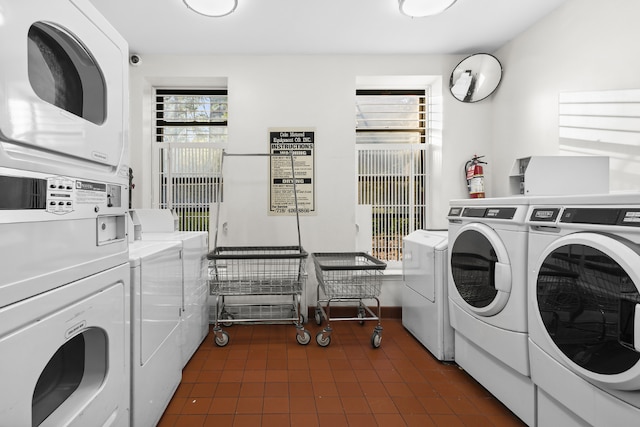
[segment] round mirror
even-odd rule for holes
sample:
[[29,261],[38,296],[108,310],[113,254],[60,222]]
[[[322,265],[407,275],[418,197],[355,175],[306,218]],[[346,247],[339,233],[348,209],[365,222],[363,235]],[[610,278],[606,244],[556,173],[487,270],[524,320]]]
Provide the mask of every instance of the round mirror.
[[460,62],[453,70],[450,79],[449,87],[452,94],[455,98],[463,102],[477,102],[486,98],[492,94],[499,85],[502,75],[502,67],[499,61],[493,55],[481,53],[469,56]]

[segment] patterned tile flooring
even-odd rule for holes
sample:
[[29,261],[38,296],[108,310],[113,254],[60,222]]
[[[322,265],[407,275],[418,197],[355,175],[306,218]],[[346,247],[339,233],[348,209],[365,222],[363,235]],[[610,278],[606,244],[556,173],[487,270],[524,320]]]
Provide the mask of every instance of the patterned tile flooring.
[[321,328],[312,322],[306,325],[313,337],[307,346],[298,344],[295,337],[295,327],[291,325],[236,325],[224,329],[230,334],[229,344],[224,347],[216,346],[210,333],[184,369],[182,381],[159,423],[160,427],[290,426],[319,427],[395,426],[490,427],[525,426],[519,419],[455,363],[440,363],[403,327],[400,319],[382,320],[383,330],[381,347],[375,349],[370,345],[374,323],[332,322],[333,331],[331,345],[319,347],[314,338]]

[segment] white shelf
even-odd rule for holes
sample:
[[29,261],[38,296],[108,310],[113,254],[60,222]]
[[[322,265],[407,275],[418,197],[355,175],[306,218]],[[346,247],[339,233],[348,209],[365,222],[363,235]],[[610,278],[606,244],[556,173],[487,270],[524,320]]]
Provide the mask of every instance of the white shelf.
[[509,188],[512,195],[538,196],[584,194],[601,194],[609,192],[609,157],[603,156],[533,156],[516,159],[509,176]]

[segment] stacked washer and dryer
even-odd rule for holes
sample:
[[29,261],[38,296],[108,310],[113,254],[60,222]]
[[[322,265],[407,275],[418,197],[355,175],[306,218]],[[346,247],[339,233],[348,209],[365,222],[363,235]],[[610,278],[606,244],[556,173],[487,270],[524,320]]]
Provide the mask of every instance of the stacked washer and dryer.
[[36,0],[25,2],[0,0],[2,55],[0,67],[0,261],[0,424],[10,426],[46,426],[129,425],[130,315],[128,251],[126,224],[128,201],[128,145],[125,125],[128,118],[128,45],[87,0]]
[[532,198],[528,221],[530,227],[528,251],[528,284],[529,342],[532,378],[537,387],[537,420],[539,426],[621,426],[638,425],[640,418],[640,193],[564,197]]

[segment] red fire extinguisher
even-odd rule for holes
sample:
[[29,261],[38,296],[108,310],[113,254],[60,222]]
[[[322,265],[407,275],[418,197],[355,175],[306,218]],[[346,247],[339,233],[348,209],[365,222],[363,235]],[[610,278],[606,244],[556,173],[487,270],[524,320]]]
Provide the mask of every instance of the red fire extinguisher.
[[471,198],[485,198],[484,177],[484,173],[482,164],[487,164],[479,159],[485,157],[474,155],[472,159],[466,162],[465,167],[465,174],[469,193]]

